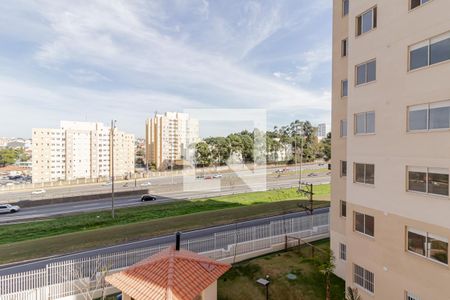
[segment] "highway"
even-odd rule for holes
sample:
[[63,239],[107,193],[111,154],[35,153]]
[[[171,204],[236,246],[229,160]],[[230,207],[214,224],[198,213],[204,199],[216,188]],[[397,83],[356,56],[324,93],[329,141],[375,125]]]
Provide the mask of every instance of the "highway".
[[[149,192],[157,197],[156,201],[142,203],[139,196],[129,196],[115,199],[115,207],[119,208],[153,204],[181,200],[201,198],[218,196],[270,189],[291,187],[298,185],[298,175],[294,174],[288,174],[278,177],[273,174],[263,174],[251,176],[247,183],[242,182],[233,175],[225,175],[221,178],[207,180],[203,179],[198,179],[192,184],[184,185],[181,177],[174,178],[174,183],[160,180],[159,182],[154,180],[149,188]],[[45,205],[25,208],[18,212],[13,214],[0,214],[0,224],[5,224],[15,222],[23,222],[35,219],[47,218],[60,215],[107,210],[111,208],[111,198],[104,199],[62,203]],[[315,184],[329,183],[330,179],[326,174],[319,175],[315,177],[303,177],[309,182]],[[211,184],[211,189],[204,188],[206,184]],[[201,184],[201,190],[198,190],[198,184]],[[266,177],[266,181],[262,180],[262,177]]]
[[[23,262],[0,266],[0,276],[12,274],[43,268],[48,264],[61,261],[87,257],[92,257],[101,254],[113,253],[118,252],[166,244],[175,242],[174,234],[160,237],[118,245],[102,248],[64,255],[45,258],[27,262]],[[182,239],[191,239],[205,237],[212,235],[215,233],[249,227],[257,225],[268,224],[272,221],[281,220],[285,218],[305,216],[307,212],[298,212],[288,214],[263,218],[232,224],[206,228],[182,233]],[[328,207],[314,210],[314,214],[320,214],[328,212]]]

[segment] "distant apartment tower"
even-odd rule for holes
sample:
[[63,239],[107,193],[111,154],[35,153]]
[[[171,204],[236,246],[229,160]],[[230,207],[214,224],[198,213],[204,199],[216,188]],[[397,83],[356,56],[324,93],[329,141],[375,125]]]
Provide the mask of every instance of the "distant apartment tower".
[[[111,145],[112,145],[110,128],[101,123],[61,121],[60,128],[36,128],[32,129],[32,179],[34,183],[89,178],[111,177]],[[122,176],[129,175],[134,173],[134,135],[125,133],[115,129],[114,134],[114,170],[115,176]]]
[[186,158],[189,147],[199,141],[199,124],[198,120],[190,118],[188,114],[175,112],[167,112],[163,115],[157,113],[153,118],[149,118],[146,123],[146,161],[149,166],[153,165],[158,169],[167,169],[178,161]]
[[449,186],[450,156],[450,1],[446,0],[349,0],[334,0],[333,21],[332,143],[331,247],[336,257],[336,274],[345,279],[347,286],[357,287],[362,299],[380,300],[393,299],[420,300],[429,299],[450,299],[450,273],[448,257],[448,242],[450,238],[450,209]]
[[327,130],[326,125],[325,123],[320,123],[322,124],[318,124],[317,131],[317,136],[320,140],[321,139],[325,138],[327,134]]

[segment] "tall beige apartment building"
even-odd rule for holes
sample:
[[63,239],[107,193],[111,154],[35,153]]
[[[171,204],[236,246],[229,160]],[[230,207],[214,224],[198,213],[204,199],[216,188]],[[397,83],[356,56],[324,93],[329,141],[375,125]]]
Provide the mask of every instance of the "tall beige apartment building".
[[[32,182],[37,183],[73,179],[111,177],[111,164],[112,160],[111,151],[111,129],[101,123],[61,121],[60,128],[32,128]],[[134,173],[134,135],[125,133],[115,129],[114,134],[114,176],[121,176],[130,175]]]
[[336,257],[336,274],[345,279],[348,286],[356,287],[363,299],[396,300],[450,300],[450,273],[448,257],[448,242],[450,238],[450,209],[449,186],[450,156],[450,0],[334,0],[333,23],[332,162],[332,196],[331,245]]
[[146,159],[148,166],[153,165],[158,169],[166,169],[177,162],[176,161],[186,159],[189,146],[199,142],[199,124],[198,120],[191,118],[186,113],[170,112],[164,114],[155,114],[154,118],[149,118],[146,123]]

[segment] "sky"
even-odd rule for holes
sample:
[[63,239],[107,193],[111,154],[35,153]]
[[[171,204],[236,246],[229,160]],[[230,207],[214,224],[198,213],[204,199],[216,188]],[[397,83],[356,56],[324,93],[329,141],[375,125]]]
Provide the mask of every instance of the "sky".
[[122,0],[5,0],[0,2],[0,102],[2,110],[0,121],[0,136],[31,137],[31,128],[48,127],[59,127],[59,120],[110,122],[114,118],[119,128],[140,137],[144,136],[145,120],[156,112],[177,111],[188,109],[263,109],[267,111],[267,124],[269,128],[286,124],[294,120],[309,120],[313,123],[330,123],[331,99],[331,0]]

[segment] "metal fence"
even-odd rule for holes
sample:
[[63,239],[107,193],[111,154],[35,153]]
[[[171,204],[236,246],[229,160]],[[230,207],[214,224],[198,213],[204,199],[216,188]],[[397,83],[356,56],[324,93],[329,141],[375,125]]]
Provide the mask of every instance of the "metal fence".
[[[48,264],[46,268],[15,274],[0,277],[0,300],[32,300],[55,299],[78,294],[85,295],[105,286],[102,274],[110,273],[132,265],[166,248],[169,244],[162,244],[157,246],[138,249]],[[216,260],[230,259],[234,262],[239,255],[260,255],[258,251],[277,251],[273,247],[286,242],[286,236],[301,238],[310,238],[319,237],[329,233],[329,212],[319,214],[276,220],[266,224],[241,228],[213,233],[200,238],[190,239],[182,241],[181,247],[188,250],[205,255]]]

